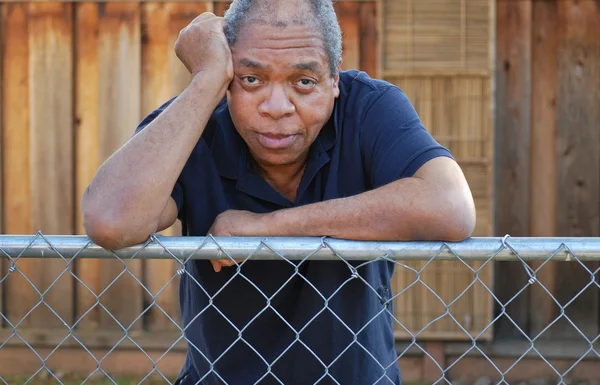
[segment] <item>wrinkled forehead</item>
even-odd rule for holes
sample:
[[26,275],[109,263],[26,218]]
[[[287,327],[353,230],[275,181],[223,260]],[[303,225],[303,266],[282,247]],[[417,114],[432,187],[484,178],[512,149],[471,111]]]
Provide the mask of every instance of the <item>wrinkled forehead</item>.
[[235,68],[240,66],[257,68],[260,66],[251,63],[261,63],[265,65],[271,64],[278,66],[293,67],[300,70],[303,63],[311,63],[310,67],[305,65],[303,69],[321,73],[328,70],[328,58],[322,36],[312,28],[304,24],[288,24],[284,27],[267,23],[259,23],[257,24],[249,24],[242,29],[238,40],[232,48],[233,63]]

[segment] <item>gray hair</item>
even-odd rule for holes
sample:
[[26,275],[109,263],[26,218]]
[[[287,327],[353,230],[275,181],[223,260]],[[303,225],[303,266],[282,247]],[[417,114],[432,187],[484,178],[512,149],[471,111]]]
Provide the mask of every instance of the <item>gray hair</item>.
[[[334,8],[332,0],[302,0],[310,5],[316,20],[313,20],[314,26],[322,36],[324,41],[326,53],[328,57],[331,74],[332,77],[336,75],[338,66],[342,58],[342,32]],[[224,14],[227,24],[225,31],[226,37],[230,46],[235,45],[239,31],[244,24],[255,6],[261,6],[273,16],[273,12],[276,7],[273,0],[234,0]],[[296,23],[305,23],[306,18],[302,18],[292,21]],[[286,25],[276,19],[277,25]]]

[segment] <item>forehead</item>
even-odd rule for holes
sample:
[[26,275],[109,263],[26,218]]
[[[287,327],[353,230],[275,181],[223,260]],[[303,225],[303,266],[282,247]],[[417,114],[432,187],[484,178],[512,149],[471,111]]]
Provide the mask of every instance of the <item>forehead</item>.
[[307,60],[327,62],[327,58],[324,41],[321,35],[307,24],[287,23],[283,26],[270,23],[255,22],[244,26],[240,30],[235,45],[231,47],[234,63],[244,59],[253,58],[267,60],[275,60],[298,61]]

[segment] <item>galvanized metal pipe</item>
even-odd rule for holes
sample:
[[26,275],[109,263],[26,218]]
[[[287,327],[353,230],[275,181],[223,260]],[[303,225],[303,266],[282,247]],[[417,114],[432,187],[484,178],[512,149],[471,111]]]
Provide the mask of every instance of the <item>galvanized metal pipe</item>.
[[169,237],[156,235],[156,240],[112,252],[95,245],[85,236],[47,235],[0,235],[0,255],[25,258],[113,258],[160,259],[218,259],[230,256],[236,259],[244,259],[252,254],[252,259],[271,260],[283,258],[291,260],[301,260],[310,255],[310,260],[333,260],[342,257],[346,260],[372,260],[384,256],[393,260],[428,260],[434,257],[438,260],[453,260],[458,256],[464,261],[488,260],[493,257],[495,261],[516,260],[518,255],[522,260],[545,260],[552,256],[555,261],[589,260],[600,260],[600,237],[546,238],[520,237],[476,237],[460,242],[415,241],[409,242],[367,242],[326,238],[258,237]]

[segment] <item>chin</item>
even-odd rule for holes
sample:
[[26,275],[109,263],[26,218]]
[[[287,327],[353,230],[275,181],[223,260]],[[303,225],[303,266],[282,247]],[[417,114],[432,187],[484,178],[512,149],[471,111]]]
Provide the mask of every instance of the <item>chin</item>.
[[263,165],[268,166],[283,166],[295,164],[299,162],[299,157],[294,154],[287,153],[281,152],[278,153],[274,152],[269,152],[264,150],[257,154],[253,154],[257,162]]

